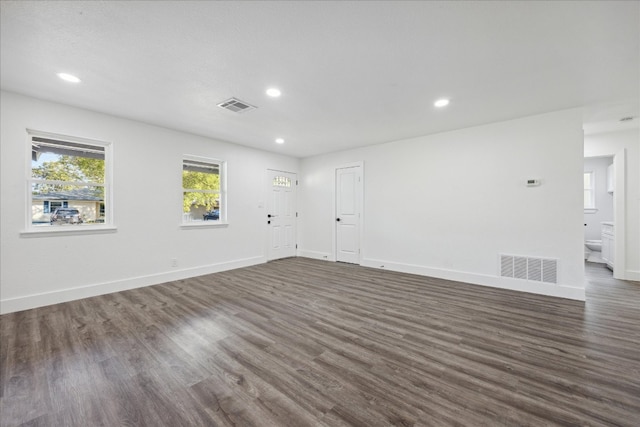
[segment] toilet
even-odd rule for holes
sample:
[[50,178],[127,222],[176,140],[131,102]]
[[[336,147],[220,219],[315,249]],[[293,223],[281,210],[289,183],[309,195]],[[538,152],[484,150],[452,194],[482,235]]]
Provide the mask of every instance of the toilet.
[[605,263],[601,256],[602,246],[602,240],[586,240],[585,243],[586,248],[585,251],[585,260],[589,262],[598,263]]
[[592,251],[596,251],[601,252],[602,248],[602,240],[586,240],[585,243],[586,247]]

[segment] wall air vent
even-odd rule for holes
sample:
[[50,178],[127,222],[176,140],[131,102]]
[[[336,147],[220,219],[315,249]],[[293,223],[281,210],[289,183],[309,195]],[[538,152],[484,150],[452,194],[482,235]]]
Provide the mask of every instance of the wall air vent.
[[219,104],[218,103],[218,107],[237,113],[244,112],[258,108],[235,98],[231,98]]
[[518,279],[557,284],[557,269],[558,259],[528,257],[500,254],[500,276]]

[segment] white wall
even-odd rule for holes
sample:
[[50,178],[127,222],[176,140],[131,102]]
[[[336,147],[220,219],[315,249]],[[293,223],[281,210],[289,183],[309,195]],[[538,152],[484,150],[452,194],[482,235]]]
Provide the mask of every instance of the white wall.
[[601,239],[601,221],[614,221],[613,210],[613,194],[607,192],[607,167],[613,163],[613,157],[592,157],[584,159],[584,172],[594,172],[594,185],[595,211],[584,212],[585,234],[585,240],[590,239]]
[[[621,187],[619,182],[623,180],[624,194],[616,193],[618,209],[624,209],[624,233],[620,237],[616,232],[616,247],[622,243],[626,254],[624,271],[615,271],[615,276],[623,279],[640,281],[640,130],[637,128],[630,130],[584,136],[584,157],[615,155],[624,152],[626,157],[625,176],[620,176],[616,171],[616,190]],[[619,241],[619,237],[624,238],[623,242]]]
[[[299,235],[299,254],[319,258],[335,259],[333,236],[335,224],[333,209],[335,167],[349,162],[364,161],[364,216],[362,264],[474,283],[584,300],[583,227],[582,175],[583,169],[583,139],[581,111],[573,109],[417,138],[309,158],[302,160]],[[500,253],[559,259],[559,284],[553,285],[498,277],[498,257]],[[543,184],[538,187],[525,187],[526,178],[539,178]]]
[[[109,292],[173,280],[265,261],[266,229],[264,209],[257,206],[264,198],[266,168],[298,172],[299,160],[115,117],[8,93],[1,92],[1,208],[0,231],[1,235],[0,312],[9,312]],[[20,233],[25,229],[26,189],[26,128],[66,135],[112,142],[114,149],[114,201],[116,233],[28,237]],[[182,209],[181,173],[183,153],[227,160],[228,172],[228,208],[229,226],[225,228],[183,229],[179,227]],[[171,268],[171,258],[178,259],[178,268]]]
[[[333,240],[334,166],[364,160],[365,195],[362,264],[378,268],[383,262],[387,268],[475,283],[579,299],[584,299],[583,270],[582,180],[583,152],[580,111],[568,110],[299,160],[124,119],[4,92],[1,96],[0,183],[0,312],[8,312],[264,262],[267,236],[263,210],[265,169],[299,172],[300,181],[299,255],[335,259]],[[20,233],[25,229],[27,128],[114,143],[114,204],[116,233],[29,237]],[[181,210],[181,162],[183,153],[218,158],[228,161],[228,212],[231,224],[225,228],[183,229],[179,226]],[[497,278],[499,253],[558,258],[559,262],[559,286]],[[632,155],[628,179],[638,183],[637,133],[611,145],[610,152],[624,145]],[[635,203],[629,203],[629,218],[638,218],[638,186],[630,184]],[[542,179],[541,187],[526,188],[523,181],[532,177]],[[628,258],[638,254],[638,240],[630,239]],[[172,258],[178,259],[178,268],[171,268]]]

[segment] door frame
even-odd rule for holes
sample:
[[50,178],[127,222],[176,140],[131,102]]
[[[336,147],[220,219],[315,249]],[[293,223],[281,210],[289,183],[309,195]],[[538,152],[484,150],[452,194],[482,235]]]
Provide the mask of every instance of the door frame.
[[614,227],[614,269],[613,276],[617,279],[627,279],[626,266],[626,192],[626,149],[623,149],[613,154],[613,160],[615,177],[614,180],[615,186],[613,195]]
[[613,153],[599,153],[595,155],[583,156],[586,158],[612,157],[615,171],[615,188],[613,194],[613,210],[614,232],[614,266],[613,277],[622,280],[634,280],[627,277],[626,266],[626,245],[627,243],[626,234],[626,150],[627,149],[623,148],[618,151]]
[[265,228],[264,251],[264,258],[265,262],[270,262],[269,253],[271,240],[271,230],[269,226],[267,217],[269,204],[268,198],[272,195],[270,193],[272,184],[269,178],[271,172],[280,172],[295,175],[295,202],[294,210],[296,213],[294,234],[293,238],[295,246],[295,256],[298,256],[297,242],[298,230],[298,177],[299,173],[296,172],[279,169],[266,168],[264,173],[263,198],[264,202],[259,202],[259,207],[262,207],[262,219],[264,222]]
[[359,211],[358,238],[359,244],[358,265],[362,264],[363,255],[364,235],[363,231],[364,223],[364,161],[357,161],[338,165],[334,167],[332,181],[332,216],[331,220],[333,221],[332,232],[332,261],[337,262],[337,225],[336,221],[337,213],[337,171],[340,169],[356,167],[360,167],[360,180],[357,186],[357,203]]

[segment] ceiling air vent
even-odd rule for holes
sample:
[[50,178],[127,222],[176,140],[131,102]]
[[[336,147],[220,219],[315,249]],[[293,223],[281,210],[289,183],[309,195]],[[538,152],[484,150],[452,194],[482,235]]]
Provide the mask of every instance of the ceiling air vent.
[[221,103],[217,106],[236,113],[241,113],[250,110],[258,108],[235,98],[231,98]]

